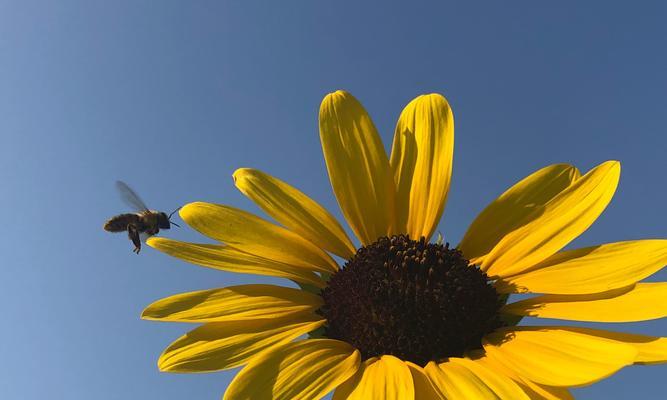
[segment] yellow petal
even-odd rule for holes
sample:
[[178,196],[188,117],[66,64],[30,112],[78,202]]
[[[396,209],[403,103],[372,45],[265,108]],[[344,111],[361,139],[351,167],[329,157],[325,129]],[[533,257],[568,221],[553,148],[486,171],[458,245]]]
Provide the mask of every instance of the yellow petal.
[[443,212],[450,184],[454,142],[454,118],[447,100],[439,94],[430,94],[417,97],[408,104],[400,115],[396,128],[390,162],[397,190],[396,204],[397,220],[397,232],[403,233],[407,232],[414,240],[424,236],[428,241],[436,228]]
[[299,235],[286,229],[273,224],[247,212],[228,206],[199,202],[186,204],[180,211],[181,218],[192,227],[203,234],[244,252],[296,266],[307,268],[316,271],[330,274],[338,269],[336,262],[324,251]]
[[529,398],[513,380],[498,371],[488,367],[482,363],[465,358],[451,358],[447,360],[451,363],[460,365],[468,369],[489,387],[499,399],[524,399],[528,400]]
[[526,217],[536,218],[540,215],[532,213],[548,202],[579,178],[579,171],[573,166],[566,164],[554,164],[538,170],[514,185],[506,191],[484,209],[471,224],[458,247],[473,264],[480,264],[492,249],[506,235],[528,222]]
[[225,271],[272,276],[287,279],[321,288],[325,286],[324,281],[312,272],[310,268],[298,267],[267,259],[239,251],[230,247],[221,245],[189,243],[158,237],[152,237],[147,239],[148,245],[162,252],[190,263]]
[[316,329],[324,325],[325,320],[313,316],[304,322],[295,322],[292,318],[284,319],[268,319],[220,322],[206,324],[188,333],[175,341],[163,352],[158,361],[158,366],[161,371],[174,372],[208,372],[232,368],[245,364],[254,356],[264,351],[268,351],[278,345],[287,343],[300,336]]
[[372,358],[363,363],[360,369],[355,376],[351,378],[336,389],[333,399],[362,400],[408,400],[415,399],[414,386],[411,371],[405,363],[396,357],[387,355],[377,358]]
[[439,365],[434,362],[429,362],[425,368],[426,374],[441,397],[450,400],[463,400],[471,398],[488,399],[495,399],[493,392],[469,370],[459,365],[449,364],[445,363]]
[[638,353],[635,359],[635,364],[645,364],[647,365],[667,363],[667,338],[663,337],[656,337],[644,335],[616,332],[587,328],[571,327],[569,330],[576,332],[597,336],[621,342],[635,347]]
[[662,318],[667,316],[667,283],[639,283],[633,286],[595,294],[579,295],[547,295],[531,298],[507,305],[503,308],[502,312],[514,315],[582,321],[599,322],[634,322]]
[[549,293],[558,294],[582,294],[597,293],[629,286],[653,274],[667,264],[667,240],[639,240],[606,244],[585,248],[560,252],[553,255],[537,265],[528,272],[502,279],[496,283],[496,289],[504,293],[519,292]]
[[637,354],[637,350],[633,346],[600,337],[575,332],[562,327],[516,327],[498,330],[484,338],[484,348],[488,356],[525,378],[538,383],[551,386],[577,386],[589,384],[607,377],[626,365],[632,364]]
[[574,400],[574,398],[570,392],[566,388],[541,385],[528,380],[518,380],[520,381],[515,381],[518,385],[530,399],[541,400]]
[[360,360],[360,353],[344,342],[327,339],[310,339],[286,344],[268,352],[263,353],[255,357],[237,374],[228,387],[224,396],[223,400],[258,399],[295,400],[304,400],[317,399],[323,396],[346,380],[357,371]]
[[484,259],[481,267],[492,277],[504,277],[524,272],[555,253],[587,229],[604,210],[615,192],[620,175],[620,162],[608,161],[596,167],[541,207],[536,208],[527,218],[528,222],[505,236]]
[[244,194],[252,200],[269,215],[284,226],[320,247],[346,259],[350,258],[356,250],[345,232],[338,222],[326,209],[297,189],[282,181],[258,170],[247,168],[241,168],[236,171],[233,176],[236,187]]
[[446,400],[436,391],[423,368],[406,360],[405,364],[407,365],[411,372],[414,385],[415,397],[416,400]]
[[395,224],[395,188],[387,156],[380,138],[374,125],[362,105],[349,92],[337,91],[326,96],[321,104],[319,118],[320,136],[325,160],[333,189],[344,216],[363,245],[372,243],[381,237],[393,232]]
[[360,363],[359,367],[355,374],[351,376],[344,382],[337,387],[332,397],[332,400],[348,400],[351,394],[359,384],[363,377],[366,367],[379,359],[376,357],[372,357]]
[[490,357],[482,356],[475,359],[475,362],[480,363],[495,371],[512,379],[525,393],[530,399],[543,400],[570,400],[574,399],[566,388],[541,385],[524,378],[507,368]]
[[[638,349],[639,353],[635,361],[635,364],[647,365],[662,364],[667,362],[667,338],[663,337],[658,337],[651,341],[634,343],[634,346]],[[632,335],[636,337],[641,335]]]
[[501,399],[505,400],[528,399],[524,392],[510,379],[480,364],[467,359],[450,358],[445,362],[438,364],[431,362],[425,367],[425,372],[443,397],[449,400],[488,399]]
[[300,316],[308,315],[319,308],[323,303],[319,296],[297,289],[270,285],[258,284],[256,285],[242,285],[223,288],[184,293],[168,297],[157,301],[148,306],[142,313],[142,318],[152,320],[187,322],[212,322],[235,321],[268,318],[277,318],[290,316],[296,319]]

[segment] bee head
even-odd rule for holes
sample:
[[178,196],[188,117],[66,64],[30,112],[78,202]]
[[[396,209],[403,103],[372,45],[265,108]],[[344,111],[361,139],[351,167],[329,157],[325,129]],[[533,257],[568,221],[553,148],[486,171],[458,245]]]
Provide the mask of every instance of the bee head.
[[173,226],[181,227],[176,223],[170,220],[174,213],[175,213],[181,209],[181,207],[179,207],[168,215],[168,216],[163,212],[160,213],[158,217],[158,224],[159,228],[164,229],[170,229],[170,225],[175,225]]
[[157,217],[157,224],[160,229],[170,229],[171,225],[169,218],[166,213],[162,212],[160,212]]

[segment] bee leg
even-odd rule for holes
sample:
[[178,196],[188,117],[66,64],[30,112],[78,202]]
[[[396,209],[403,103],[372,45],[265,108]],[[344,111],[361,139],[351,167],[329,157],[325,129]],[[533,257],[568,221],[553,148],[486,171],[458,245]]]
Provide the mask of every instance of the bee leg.
[[127,229],[128,231],[128,236],[135,246],[136,247],[132,250],[138,255],[141,249],[141,242],[139,232],[135,226],[130,224]]

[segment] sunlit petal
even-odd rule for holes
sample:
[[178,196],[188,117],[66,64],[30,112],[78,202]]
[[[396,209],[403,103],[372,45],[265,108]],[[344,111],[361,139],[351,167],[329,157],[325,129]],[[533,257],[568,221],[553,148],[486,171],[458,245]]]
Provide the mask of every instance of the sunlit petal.
[[310,339],[286,344],[268,352],[263,353],[253,358],[234,378],[225,392],[223,400],[252,399],[299,400],[308,400],[320,398],[355,374],[359,366],[360,360],[360,353],[344,342],[327,339]]
[[491,369],[469,360],[459,359],[451,359],[439,364],[430,361],[424,370],[441,396],[449,400],[488,399],[500,399],[504,400],[523,399],[528,399],[524,392],[510,379],[495,372]]
[[484,259],[481,267],[492,277],[504,277],[524,272],[555,253],[583,232],[593,223],[606,207],[615,192],[620,176],[620,162],[608,161],[598,166],[566,188],[547,203],[535,209],[531,214],[525,218],[529,221],[505,236]]
[[475,358],[475,362],[482,364],[512,379],[525,393],[530,399],[541,400],[572,400],[574,398],[566,388],[543,385],[533,382],[519,375],[515,372],[492,358],[483,355]]
[[341,400],[408,400],[415,399],[414,385],[411,372],[407,365],[396,357],[385,355],[379,358],[372,358],[367,360],[361,366],[357,374],[341,385],[336,389],[333,400]]
[[309,268],[294,266],[246,253],[224,245],[189,243],[158,237],[152,237],[147,240],[148,245],[162,252],[187,262],[211,268],[232,272],[263,275],[289,279],[296,282],[310,285],[321,288],[325,286],[324,281]]
[[534,211],[550,201],[557,195],[580,177],[579,171],[573,166],[566,164],[554,164],[538,170],[520,181],[506,191],[484,209],[471,224],[458,247],[473,264],[480,264],[492,249],[500,242],[503,237],[540,216]]
[[658,337],[636,334],[616,332],[588,328],[570,327],[569,330],[572,331],[605,338],[621,342],[633,346],[638,352],[635,360],[635,364],[646,364],[646,365],[667,363],[667,338],[663,337]]
[[536,265],[528,272],[504,278],[496,283],[496,289],[505,293],[518,292],[550,293],[557,294],[582,294],[597,293],[629,286],[653,274],[667,265],[667,240],[640,240],[614,243],[566,251],[557,253]]
[[633,363],[638,353],[636,349],[630,345],[596,336],[575,332],[562,327],[515,327],[500,330],[486,336],[484,340],[484,348],[488,356],[529,380],[549,386],[577,386],[589,384],[607,377],[623,367]]
[[325,160],[333,189],[344,216],[362,244],[369,244],[393,231],[395,226],[395,188],[387,156],[380,138],[374,125],[364,108],[351,94],[343,91],[337,91],[326,96],[322,102],[319,117],[320,137]]
[[415,390],[415,400],[446,400],[436,390],[426,374],[425,369],[411,362],[405,362],[411,372]]
[[189,225],[201,233],[241,251],[288,264],[298,266],[325,273],[335,272],[338,268],[337,264],[326,252],[297,234],[286,229],[270,223],[250,213],[228,206],[199,202],[187,204],[180,211],[180,216]]
[[215,289],[184,293],[168,297],[157,301],[148,306],[142,313],[142,319],[183,322],[214,322],[248,320],[266,318],[277,318],[291,316],[296,318],[300,315],[311,313],[319,308],[322,304],[321,297],[302,290],[272,285],[258,284],[254,285],[244,285]]
[[547,295],[539,296],[506,305],[501,312],[515,315],[569,320],[599,322],[633,322],[667,317],[667,283],[639,283],[633,286],[596,294],[578,295]]
[[439,94],[421,95],[409,103],[400,115],[395,132],[390,161],[397,189],[396,209],[397,219],[397,233],[408,233],[412,238],[417,240],[422,236],[429,240],[437,226],[444,209],[451,180],[454,138],[454,118],[447,100]]
[[514,381],[503,373],[493,369],[482,363],[465,358],[450,358],[447,362],[460,365],[469,370],[481,380],[493,391],[495,396],[500,399],[528,399],[528,397]]
[[355,248],[345,232],[338,222],[326,209],[297,189],[278,179],[258,170],[247,168],[240,168],[233,175],[235,184],[239,190],[251,199],[269,215],[289,229],[323,249],[327,250],[343,258],[349,258],[355,253]]
[[175,341],[163,352],[158,361],[158,366],[162,371],[173,372],[208,372],[233,368],[246,363],[254,356],[277,345],[284,344],[324,325],[325,320],[313,316],[303,318],[305,322],[298,322],[299,318],[250,320],[209,323],[193,330]]

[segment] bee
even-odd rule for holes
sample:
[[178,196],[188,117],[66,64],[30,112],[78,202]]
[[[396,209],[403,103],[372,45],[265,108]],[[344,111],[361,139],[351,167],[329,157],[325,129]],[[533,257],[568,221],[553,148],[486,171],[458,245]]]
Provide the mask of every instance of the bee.
[[126,213],[117,215],[109,219],[104,225],[104,230],[110,232],[122,232],[127,231],[129,238],[135,247],[132,251],[139,255],[141,248],[141,234],[149,237],[158,233],[160,229],[170,229],[171,225],[180,226],[170,220],[173,214],[181,208],[179,208],[168,215],[166,213],[149,209],[141,199],[128,185],[121,181],[117,181],[116,186],[123,200],[132,208],[137,211],[134,213]]

